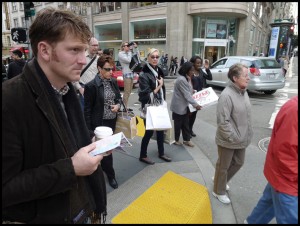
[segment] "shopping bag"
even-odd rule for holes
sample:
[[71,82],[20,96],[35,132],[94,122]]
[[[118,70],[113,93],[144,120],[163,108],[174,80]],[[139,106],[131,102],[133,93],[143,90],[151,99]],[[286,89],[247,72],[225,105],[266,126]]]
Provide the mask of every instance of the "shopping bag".
[[[165,130],[164,131],[164,143],[166,143],[170,145],[174,143],[175,142],[174,133],[174,128],[173,128]],[[154,132],[151,138],[151,139],[156,140],[157,140],[156,132]],[[173,119],[171,123],[172,124],[172,128],[173,126]]]
[[146,119],[146,130],[164,130],[172,128],[172,127],[168,110],[166,106],[167,105],[160,105],[158,106],[150,106],[147,108]]
[[[147,108],[150,106],[157,106],[161,105],[160,101],[156,98],[154,97],[153,93],[154,92],[150,93],[150,98],[148,103],[143,106],[145,107],[141,108],[140,109],[140,118],[145,119],[146,119],[147,112]],[[165,101],[163,101],[163,106],[167,106],[167,102]]]
[[133,139],[137,134],[136,117],[133,112],[118,112],[116,124],[115,133],[123,132],[123,134],[127,137],[125,138]]
[[144,137],[145,131],[145,126],[144,121],[141,117],[137,116],[136,115],[137,122],[136,127],[137,125],[137,136]]

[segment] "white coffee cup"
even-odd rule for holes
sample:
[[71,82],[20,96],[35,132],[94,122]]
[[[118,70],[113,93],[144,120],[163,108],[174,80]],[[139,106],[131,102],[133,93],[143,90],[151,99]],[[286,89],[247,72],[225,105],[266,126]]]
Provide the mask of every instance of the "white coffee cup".
[[98,126],[100,127],[96,127],[94,131],[95,136],[96,140],[99,140],[112,135],[113,133],[112,129],[110,127],[102,126]]
[[[100,140],[106,137],[113,135],[113,131],[110,127],[102,126],[98,126],[100,127],[96,127],[94,131],[96,141],[99,140]],[[110,155],[107,152],[102,154],[105,156]]]

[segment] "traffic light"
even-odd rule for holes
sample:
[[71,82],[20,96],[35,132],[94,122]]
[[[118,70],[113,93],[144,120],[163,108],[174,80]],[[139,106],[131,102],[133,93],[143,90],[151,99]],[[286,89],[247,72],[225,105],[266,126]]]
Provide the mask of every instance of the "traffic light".
[[280,43],[279,47],[282,48],[284,47],[284,44],[282,43]]
[[25,28],[12,28],[11,30],[11,34],[12,40],[19,43],[20,42],[26,42],[27,39],[26,30]]
[[26,18],[28,18],[32,16],[31,9],[32,8],[34,8],[34,6],[33,2],[23,2],[24,8],[25,19]]
[[293,33],[294,30],[294,28],[293,24],[290,28],[290,29]]
[[289,37],[292,37],[294,34],[294,25],[292,25],[289,30],[288,33]]
[[229,31],[229,35],[234,35],[235,34],[235,30],[236,26],[235,22],[231,22],[230,24]]

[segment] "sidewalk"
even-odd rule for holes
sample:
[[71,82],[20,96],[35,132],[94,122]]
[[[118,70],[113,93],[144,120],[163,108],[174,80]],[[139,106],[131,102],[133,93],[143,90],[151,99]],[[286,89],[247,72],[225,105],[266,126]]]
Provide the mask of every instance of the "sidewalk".
[[211,178],[214,175],[215,169],[209,160],[203,153],[197,143],[197,139],[192,140],[196,147],[192,148],[185,146],[180,146],[165,144],[165,153],[172,158],[172,162],[167,163],[158,158],[157,153],[157,146],[156,141],[152,140],[150,141],[148,149],[148,156],[156,163],[153,165],[148,165],[138,160],[141,140],[141,137],[135,137],[132,141],[133,147],[128,149],[129,155],[118,152],[114,152],[114,166],[116,173],[116,178],[119,184],[119,188],[114,190],[107,185],[108,195],[107,224],[111,223],[112,218],[125,208],[144,192],[162,176],[168,171],[170,170],[207,187],[212,208],[213,224],[236,224],[237,222],[231,204],[227,205],[221,203],[211,194],[213,183]]
[[[165,144],[165,153],[172,158],[172,162],[167,163],[157,157],[157,146],[156,141],[151,140],[148,149],[148,156],[156,163],[153,165],[148,165],[139,161],[139,154],[141,142],[141,137],[136,137],[131,141],[134,147],[126,149],[129,154],[114,152],[114,166],[116,173],[116,178],[119,184],[119,188],[114,190],[107,183],[108,201],[107,212],[108,210],[107,220],[107,224],[111,224],[111,220],[121,211],[127,207],[131,203],[142,194],[162,176],[170,170],[207,187],[212,208],[213,224],[232,224],[243,223],[243,219],[238,221],[232,204],[226,205],[218,201],[211,193],[213,186],[212,177],[215,171],[215,167],[206,156],[203,152],[204,147],[200,145],[200,139],[191,138],[196,147],[192,148],[185,146],[178,146]],[[288,71],[287,78],[290,79],[298,75],[298,57],[293,57]],[[177,76],[166,76],[165,79],[176,79]],[[243,197],[244,194],[235,193],[234,195]],[[195,121],[195,129],[199,125]],[[138,110],[134,109],[135,113],[138,114]],[[242,191],[240,188],[234,191]],[[233,194],[229,191],[229,197]]]

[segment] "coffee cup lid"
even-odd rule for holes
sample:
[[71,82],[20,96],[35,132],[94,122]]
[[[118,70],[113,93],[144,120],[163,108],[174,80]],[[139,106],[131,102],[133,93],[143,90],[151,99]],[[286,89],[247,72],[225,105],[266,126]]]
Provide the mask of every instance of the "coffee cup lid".
[[94,131],[95,135],[100,138],[101,138],[112,135],[113,133],[112,129],[110,127],[100,126],[98,127],[96,127]]

